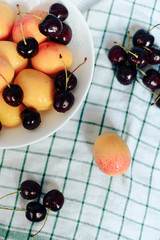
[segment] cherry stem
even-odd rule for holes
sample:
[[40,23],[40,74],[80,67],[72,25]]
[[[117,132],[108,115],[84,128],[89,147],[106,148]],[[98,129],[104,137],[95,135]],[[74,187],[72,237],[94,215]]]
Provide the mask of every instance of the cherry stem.
[[148,29],[148,33],[149,33],[156,27],[160,25],[160,24],[157,24],[154,26],[149,30]]
[[0,200],[4,198],[13,194],[20,193],[22,191],[21,190],[7,194],[0,198]]
[[19,4],[15,5],[17,6],[18,14],[16,15],[19,15],[20,24],[22,36],[23,38],[24,44],[27,45],[27,42],[26,42],[23,29],[21,15],[20,8]]
[[129,53],[133,55],[134,57],[138,58],[138,55],[137,55],[133,53],[129,50],[124,47],[116,42],[114,42],[114,44],[119,46]]
[[152,53],[152,50],[144,46],[143,47],[143,48]]
[[129,40],[130,32],[128,30],[127,32],[128,44],[128,50],[129,48]]
[[63,63],[65,70],[66,79],[66,83],[65,90],[67,90],[67,86],[69,79],[68,77],[66,65],[63,58],[61,54],[59,56]]
[[47,215],[45,219],[44,223],[40,229],[36,234],[30,235],[30,237],[35,237],[40,231],[41,233],[41,231],[45,225],[49,215],[51,209],[49,208]]
[[69,79],[74,72],[81,66],[84,64],[85,64],[85,63],[87,60],[87,58],[85,57],[83,62],[76,67],[70,74],[68,78]]
[[17,15],[27,14],[35,17],[41,20],[42,22],[44,19],[34,14],[26,12],[20,12],[22,13],[17,13]]
[[0,74],[0,75],[5,81],[8,87],[10,88],[10,85],[2,74]]
[[155,105],[158,101],[160,98],[160,96],[157,94],[159,97],[156,98],[155,102],[151,103],[151,106]]
[[141,85],[141,86],[152,94],[158,96],[160,96],[158,94],[150,90],[143,85],[142,85],[138,79],[135,80]]
[[136,63],[136,68],[145,76],[147,76],[147,74],[138,67]]
[[27,212],[27,210],[23,209],[16,209],[10,208],[0,207],[0,209],[5,210],[19,211],[23,212]]

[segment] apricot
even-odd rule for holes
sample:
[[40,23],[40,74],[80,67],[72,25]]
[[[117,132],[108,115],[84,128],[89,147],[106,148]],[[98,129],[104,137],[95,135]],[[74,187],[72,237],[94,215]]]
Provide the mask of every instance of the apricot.
[[94,155],[94,159],[99,169],[104,173],[111,176],[118,175],[125,173],[128,169],[130,165],[131,161],[131,156],[130,151],[126,143],[125,142],[119,135],[111,133],[105,133],[99,136],[98,136],[94,144],[93,155]]
[[21,120],[20,115],[23,110],[24,110],[24,106],[22,104],[17,107],[13,107],[9,105],[3,100],[2,91],[0,93],[0,119],[1,123],[3,126],[12,127],[16,126],[21,123]]
[[38,110],[48,110],[53,104],[53,99],[55,91],[55,89],[53,79],[44,73],[41,72],[34,69],[24,69],[17,75],[14,81],[14,83],[19,85],[22,89],[24,94],[23,103],[25,106],[34,108]]
[[67,69],[70,67],[73,61],[72,53],[71,53],[70,49],[66,46],[58,43],[52,42],[46,42],[39,45],[39,51],[37,55],[31,59],[32,66],[36,69],[50,75],[54,74],[64,69],[64,66],[62,60],[59,56],[61,54],[65,63]]
[[[34,15],[30,15],[28,14],[23,15],[21,19],[22,19],[22,24],[25,38],[29,37],[33,37],[34,38],[40,43],[44,42],[47,38],[47,37],[42,34],[39,30],[38,26],[42,20],[41,20],[34,16],[32,16],[35,15],[43,19],[44,19],[47,14],[48,13],[42,10],[36,10],[29,13],[32,14]],[[14,24],[12,32],[12,37],[14,42],[17,43],[23,39],[22,36],[21,28],[20,24],[20,20],[19,20]]]
[[0,2],[0,40],[4,40],[8,38],[10,35],[12,31],[13,26],[15,22],[16,18],[15,14],[11,7],[6,3],[2,2]]
[[15,71],[15,73],[17,73],[23,69],[28,65],[28,59],[24,59],[23,57],[19,55],[16,49],[17,44],[13,42],[9,41],[0,41],[0,57],[2,57],[9,61]]
[[11,83],[13,79],[14,75],[14,70],[11,64],[5,59],[1,57],[0,58],[0,91],[5,87],[7,86],[7,83]]

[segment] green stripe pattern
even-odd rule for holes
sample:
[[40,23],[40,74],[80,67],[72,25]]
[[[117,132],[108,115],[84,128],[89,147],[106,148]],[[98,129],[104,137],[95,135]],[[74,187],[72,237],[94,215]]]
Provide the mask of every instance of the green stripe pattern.
[[[130,31],[129,42],[129,47],[132,48],[132,40],[134,32],[140,28],[149,29],[157,23],[160,6],[158,0],[151,1],[125,0],[103,0],[83,14],[93,38],[95,53],[95,66],[94,73],[90,88],[82,105],[69,122],[62,128],[54,134],[40,142],[26,147],[15,149],[0,150],[0,196],[16,191],[23,180],[32,179],[38,182],[42,188],[42,195],[38,200],[42,202],[44,194],[55,188],[63,192],[65,199],[64,207],[58,213],[50,212],[46,225],[43,229],[34,239],[41,240],[160,240],[160,163],[160,137],[159,108],[150,104],[156,99],[136,82],[128,86],[124,86],[118,83],[115,70],[107,58],[108,51],[113,46],[113,42],[116,41],[124,46],[128,47],[127,31]],[[132,159],[131,166],[125,174],[114,177],[110,177],[100,172],[94,161],[93,154],[93,145],[97,136],[104,133],[116,133],[124,139],[130,148]],[[32,223],[27,220],[23,212],[0,210],[0,239],[15,240],[31,239],[30,234],[36,233],[41,228],[42,223]],[[22,199],[18,193],[0,201],[0,206],[16,209],[25,209],[27,201]],[[159,28],[152,31],[158,46]],[[141,77],[139,73],[138,77],[140,81]]]

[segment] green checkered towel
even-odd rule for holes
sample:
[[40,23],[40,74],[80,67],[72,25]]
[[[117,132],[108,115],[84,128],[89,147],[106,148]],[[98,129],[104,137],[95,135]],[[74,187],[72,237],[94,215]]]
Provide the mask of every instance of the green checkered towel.
[[[130,48],[132,44],[132,37],[136,30],[143,28],[147,29],[160,22],[160,0],[102,0],[93,5],[94,1],[90,1],[91,5],[88,10],[83,13],[93,38],[95,51],[95,69],[93,79],[88,93],[83,103],[77,112],[67,124],[53,135],[38,143],[25,147],[16,149],[0,150],[0,196],[4,195],[14,191],[19,187],[21,182],[27,179],[33,179],[40,183],[44,194],[55,187],[64,193],[65,199],[64,207],[57,213],[51,212],[45,226],[35,239],[42,240],[160,240],[160,129],[159,118],[160,110],[155,106],[150,106],[155,97],[136,82],[131,85],[123,86],[117,80],[112,66],[107,57],[108,51],[113,45],[114,40],[128,47],[127,31],[130,31]],[[95,164],[93,157],[93,144],[98,135],[105,132],[117,133],[125,140],[131,151],[132,161],[129,170],[123,175],[110,177],[102,173]],[[0,239],[26,240],[30,239],[30,234],[38,231],[43,223],[30,223],[25,217],[23,212],[14,212],[0,209]],[[27,201],[22,199],[18,193],[0,201],[1,206],[19,209],[25,209]],[[72,0],[84,11],[88,5],[89,1]],[[155,43],[159,45],[160,28],[156,28],[151,32],[155,37]],[[84,1],[85,5],[79,3]]]

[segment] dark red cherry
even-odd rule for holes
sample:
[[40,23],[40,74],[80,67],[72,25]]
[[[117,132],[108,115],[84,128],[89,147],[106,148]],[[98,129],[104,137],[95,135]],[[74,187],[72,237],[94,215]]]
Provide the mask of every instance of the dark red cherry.
[[160,88],[160,74],[157,70],[153,69],[150,69],[146,71],[146,76],[143,77],[143,81],[144,85],[145,85],[152,90],[154,90]]
[[2,126],[1,121],[0,123],[0,132],[2,128]]
[[63,113],[69,110],[72,106],[74,102],[74,97],[72,93],[66,90],[59,90],[55,93],[54,98],[54,103],[53,105],[56,111],[60,112],[64,112]]
[[39,25],[39,29],[42,34],[51,38],[58,36],[62,31],[63,27],[62,23],[55,15],[49,14],[45,17],[45,18]]
[[38,53],[39,47],[37,40],[34,38],[30,37],[25,39],[26,43],[26,45],[24,41],[25,40],[21,40],[21,41],[17,43],[17,52],[24,58],[31,58],[33,57]]
[[69,44],[70,40],[71,42],[72,36],[72,31],[69,25],[65,23],[63,23],[63,29],[62,31],[58,36],[50,38],[51,41],[60,43],[65,45]]
[[46,215],[46,209],[41,203],[35,202],[29,202],[26,207],[26,218],[30,221],[35,222],[39,222],[45,219]]
[[130,53],[128,53],[128,60],[130,64],[134,66],[138,66],[140,68],[144,67],[148,64],[149,58],[148,52],[144,49],[137,47],[135,47],[130,50],[130,51],[136,55],[138,57],[136,57]]
[[46,208],[50,208],[53,211],[59,211],[62,207],[64,203],[64,198],[63,194],[59,191],[54,189],[54,190],[49,191],[44,197],[43,200],[43,204]]
[[[55,80],[55,87],[59,90],[65,90],[66,84],[66,75],[64,70],[60,71],[57,75],[56,73]],[[67,90],[69,91],[73,90],[76,86],[77,84],[77,80],[76,76],[69,71],[67,71],[67,75],[69,78],[69,80],[67,84]]]
[[148,51],[149,57],[149,63],[152,64],[159,64],[160,62],[160,49],[154,48],[149,49],[152,51]]
[[68,16],[68,11],[66,7],[62,4],[58,3],[55,3],[51,5],[49,9],[49,13],[54,15],[60,19],[62,21],[64,21]]
[[126,60],[127,59],[127,55],[126,51],[119,46],[115,45],[117,46],[114,46],[109,50],[108,57],[112,64],[116,65],[120,64]]
[[137,47],[145,47],[149,48],[153,45],[154,39],[153,35],[152,35],[145,30],[144,29],[140,29],[134,34],[133,39],[133,45]]
[[128,85],[131,84],[136,77],[137,71],[136,72],[136,67],[128,65],[122,65],[118,67],[117,71],[116,76],[119,82],[124,85]]
[[35,199],[35,198],[39,197],[40,193],[41,193],[41,189],[40,185],[36,182],[32,180],[28,180],[24,181],[21,185],[20,189],[21,191],[20,193],[23,198],[29,200]]
[[41,121],[41,117],[39,112],[35,109],[31,108],[28,108],[22,111],[20,116],[21,116],[22,123],[24,128],[28,130],[32,130],[37,128],[40,125]]
[[23,92],[20,86],[15,84],[11,84],[5,88],[4,89],[2,93],[3,98],[6,103],[13,107],[17,107],[18,106],[22,103],[23,97]]

